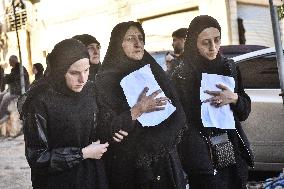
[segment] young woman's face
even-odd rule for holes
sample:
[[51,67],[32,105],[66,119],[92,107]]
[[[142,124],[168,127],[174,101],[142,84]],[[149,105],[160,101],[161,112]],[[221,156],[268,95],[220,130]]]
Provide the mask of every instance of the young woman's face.
[[81,92],[81,91],[85,85],[88,79],[89,71],[89,67],[90,67],[88,58],[84,58],[77,61],[70,66],[66,74],[65,75],[66,84],[68,88],[75,92]]
[[123,40],[122,47],[127,57],[133,60],[140,60],[143,58],[144,52],[144,42],[143,35],[137,27],[133,26],[131,26],[127,31],[125,35]]
[[200,54],[204,57],[209,60],[214,60],[216,57],[219,51],[221,42],[220,33],[220,32],[217,28],[211,27],[203,30],[198,36],[197,43],[197,47]]
[[33,74],[37,74],[38,72],[35,66],[34,65],[32,70]]

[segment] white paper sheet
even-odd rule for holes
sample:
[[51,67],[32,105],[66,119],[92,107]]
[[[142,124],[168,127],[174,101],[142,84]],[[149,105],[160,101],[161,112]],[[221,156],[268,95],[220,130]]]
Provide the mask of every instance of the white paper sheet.
[[[208,102],[206,103],[202,103],[201,108],[201,117],[204,127],[213,127],[223,129],[235,129],[235,123],[232,110],[230,109],[230,105],[226,105],[217,108],[213,106]],[[226,86],[232,91],[234,91],[235,86],[235,82],[233,77],[225,76],[221,75],[213,74],[202,73],[202,77],[200,91],[200,98],[201,102],[202,102],[207,99],[212,97],[212,96],[206,93],[204,93],[205,90],[214,91],[221,91],[221,89],[217,88],[216,85],[218,84],[222,84]]]
[[[150,65],[145,65],[145,66],[133,72],[122,79],[120,83],[121,87],[122,87],[128,103],[130,107],[133,107],[137,102],[137,100],[139,96],[145,87],[149,88],[147,95],[151,94],[155,91],[161,89],[154,77],[151,70]],[[172,104],[168,102],[165,106],[165,110],[151,112],[142,114],[138,119],[138,120],[142,125],[143,126],[155,126],[157,125],[169,117],[176,109]],[[165,96],[164,92],[162,92],[155,98],[164,97],[166,97]]]

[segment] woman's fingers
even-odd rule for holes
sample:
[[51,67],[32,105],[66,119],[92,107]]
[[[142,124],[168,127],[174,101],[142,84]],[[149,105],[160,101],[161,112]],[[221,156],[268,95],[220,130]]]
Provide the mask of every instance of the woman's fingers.
[[120,133],[115,133],[115,136],[113,136],[121,140],[123,139],[123,135],[119,134]]
[[222,90],[227,90],[230,89],[226,86],[222,84],[217,84],[216,87]]
[[160,89],[155,91],[150,95],[149,96],[149,97],[154,98],[160,93],[163,91]]
[[119,142],[123,141],[122,140],[115,137],[113,137],[114,141]]
[[119,134],[123,135],[124,137],[128,136],[128,133],[126,131],[120,130],[119,129]]
[[122,131],[119,131],[119,133],[115,133],[115,136],[114,134],[113,139],[117,142],[121,142],[124,138],[124,137],[128,135],[128,133],[124,131],[120,130]]
[[212,91],[206,90],[203,92],[213,96],[217,96],[220,95],[221,91]]
[[142,98],[146,96],[146,95],[149,90],[148,86],[147,88],[146,86],[140,94],[138,98],[137,102],[141,101]]

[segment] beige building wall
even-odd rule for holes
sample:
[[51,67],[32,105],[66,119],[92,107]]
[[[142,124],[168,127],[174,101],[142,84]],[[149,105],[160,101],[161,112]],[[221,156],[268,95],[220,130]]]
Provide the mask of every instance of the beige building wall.
[[[107,49],[112,28],[119,22],[132,20],[141,22],[146,34],[146,50],[150,51],[159,50],[167,50],[172,49],[171,45],[172,41],[171,35],[173,31],[181,27],[187,28],[193,18],[200,14],[205,14],[210,15],[216,18],[222,27],[222,45],[239,44],[237,19],[238,13],[238,4],[242,4],[259,5],[268,7],[268,0],[178,0],[174,1],[170,0],[79,0],[41,0],[40,2],[33,5],[27,1],[25,1],[27,9],[28,21],[26,28],[30,35],[30,50],[31,52],[30,63],[34,63],[38,62],[45,63],[45,56],[50,52],[55,44],[60,41],[78,34],[88,33],[95,36],[100,42],[102,47],[101,54],[101,62]],[[29,62],[27,45],[22,45],[24,63]],[[14,42],[10,41],[11,45],[9,49],[9,54],[14,53]],[[23,36],[20,43],[26,43],[28,36]],[[9,34],[12,41],[14,31]]]

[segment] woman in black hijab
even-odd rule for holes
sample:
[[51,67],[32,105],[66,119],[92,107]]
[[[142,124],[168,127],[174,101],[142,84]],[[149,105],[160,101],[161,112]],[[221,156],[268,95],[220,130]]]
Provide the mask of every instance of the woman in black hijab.
[[43,75],[44,69],[42,64],[41,63],[37,63],[33,65],[33,69],[32,70],[35,75],[35,80],[38,80],[43,77]]
[[[97,100],[100,110],[100,115],[98,127],[99,136],[105,140],[111,142],[110,147],[104,158],[108,177],[110,184],[110,188],[117,189],[172,189],[174,188],[181,189],[185,187],[184,179],[182,170],[176,147],[186,123],[184,114],[175,92],[162,69],[148,53],[144,49],[145,35],[141,25],[137,22],[130,21],[121,23],[115,26],[112,32],[108,49],[100,71],[99,72],[96,79],[97,95]],[[159,90],[148,96],[146,94],[148,90],[146,86],[134,106],[130,107],[127,102],[126,97],[120,84],[121,80],[130,73],[143,67],[148,64],[151,70],[162,91],[165,93],[166,97],[155,98],[161,92]],[[168,118],[159,124],[153,127],[143,126],[138,122],[137,118],[147,112],[162,110],[169,99],[176,109]],[[120,138],[113,133],[122,131],[129,134],[120,142],[115,142]]]
[[[182,163],[185,171],[188,175],[190,188],[193,189],[237,189],[246,188],[248,165],[253,166],[253,162],[248,141],[241,127],[240,121],[245,120],[249,115],[251,108],[251,102],[249,97],[245,92],[243,88],[241,76],[239,70],[232,61],[224,58],[220,55],[219,51],[221,36],[221,27],[215,19],[206,15],[202,15],[193,19],[188,28],[184,52],[184,64],[177,69],[173,76],[173,80],[179,93],[180,99],[187,117],[189,124],[189,129],[185,133],[180,146]],[[208,102],[214,110],[228,105],[228,111],[232,112],[233,127],[236,129],[222,129],[213,127],[205,127],[201,117],[202,113],[200,108]],[[202,73],[228,76],[233,77],[235,84],[235,88],[233,92],[227,87],[215,82],[218,91],[204,91],[212,97],[204,101],[200,101]],[[221,145],[225,143],[227,148],[223,149],[227,156],[221,153],[225,158],[218,158],[218,148],[213,144],[217,143]],[[216,136],[224,136],[218,140],[214,140]]]
[[25,95],[20,98],[20,104],[24,101],[23,105],[19,107],[23,123],[25,143],[25,154],[28,162],[31,168],[31,177],[33,188],[42,189],[107,189],[108,187],[101,160],[99,160],[107,149],[109,143],[101,144],[95,137],[96,115],[98,111],[95,96],[94,88],[93,84],[87,82],[89,71],[89,56],[86,47],[80,42],[74,39],[67,39],[58,43],[49,55],[48,58],[50,66],[49,75],[43,78],[34,84]]

